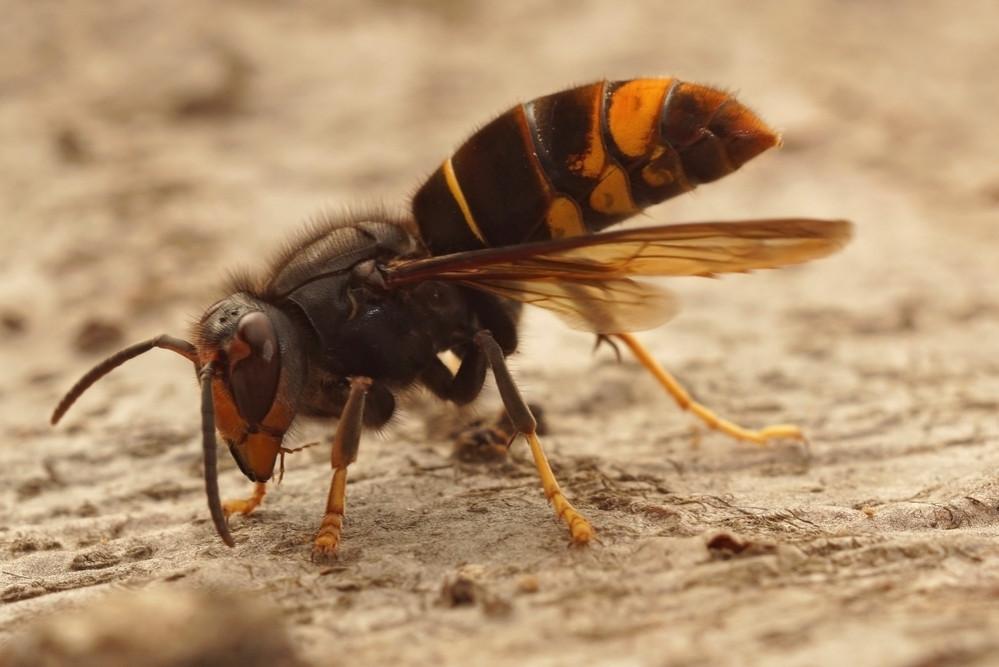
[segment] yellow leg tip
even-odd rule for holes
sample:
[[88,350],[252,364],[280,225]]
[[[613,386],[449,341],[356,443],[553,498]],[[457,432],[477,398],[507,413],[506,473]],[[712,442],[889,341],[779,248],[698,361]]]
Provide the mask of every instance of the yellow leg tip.
[[802,441],[806,441],[807,439],[804,433],[797,426],[790,424],[781,424],[763,428],[758,432],[762,439],[766,441],[776,439],[792,439]]
[[223,510],[226,517],[227,518],[234,514],[249,514],[252,510],[248,501],[244,499],[234,499],[232,500],[227,500],[223,502]]
[[312,553],[312,558],[313,562],[322,563],[335,559],[341,536],[342,526],[342,516],[338,515],[326,515],[315,538]]
[[566,521],[569,527],[572,539],[571,546],[578,547],[588,547],[591,541],[597,541],[596,534],[592,526],[586,518],[574,510],[569,510],[563,517]]
[[249,498],[228,500],[223,502],[223,510],[227,519],[234,514],[250,515],[262,502],[266,494],[266,483],[256,482],[253,493]]
[[572,505],[564,496],[554,476],[535,433],[531,432],[524,435],[532,451],[546,497],[553,507],[558,518],[566,522],[571,533],[573,546],[586,546],[591,541],[596,540],[595,532],[588,520],[580,513]]
[[788,439],[807,443],[807,438],[799,427],[789,424],[774,425],[757,430],[745,429],[734,424],[721,420],[719,424],[711,425],[715,429],[736,439],[753,443],[762,446],[767,446],[774,440]]
[[596,534],[590,522],[577,510],[570,504],[562,494],[558,492],[550,498],[558,518],[565,521],[570,531],[573,546],[586,546],[592,541],[597,541]]
[[311,558],[314,563],[323,564],[336,559],[339,542],[339,536],[331,539],[322,539],[317,536],[312,552]]

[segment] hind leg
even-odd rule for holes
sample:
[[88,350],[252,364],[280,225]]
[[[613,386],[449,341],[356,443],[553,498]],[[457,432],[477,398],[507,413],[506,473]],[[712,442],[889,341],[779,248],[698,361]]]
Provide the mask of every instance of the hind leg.
[[683,388],[632,334],[618,333],[610,336],[621,341],[628,347],[638,360],[659,382],[681,408],[690,412],[711,428],[726,434],[735,439],[766,446],[773,439],[786,438],[807,441],[806,437],[798,427],[790,424],[781,424],[769,426],[758,430],[747,429],[721,418],[705,406],[694,400],[687,391]]

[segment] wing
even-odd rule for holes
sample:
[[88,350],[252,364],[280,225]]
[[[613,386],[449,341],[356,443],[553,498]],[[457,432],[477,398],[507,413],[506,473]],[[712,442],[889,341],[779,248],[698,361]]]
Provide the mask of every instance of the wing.
[[610,333],[639,330],[659,325],[676,313],[676,302],[667,291],[630,280],[634,276],[708,276],[802,263],[834,253],[850,239],[851,226],[849,222],[806,219],[770,219],[753,221],[702,223],[639,228],[507,247],[491,248],[399,263],[388,269],[386,280],[388,287],[426,280],[447,280],[552,310],[573,327],[597,333]]
[[504,297],[541,307],[555,313],[569,326],[575,329],[600,334],[604,334],[651,329],[672,318],[679,310],[678,300],[669,292],[658,286],[622,278],[605,280],[565,279],[560,278],[528,280],[486,280],[460,281],[466,285]]

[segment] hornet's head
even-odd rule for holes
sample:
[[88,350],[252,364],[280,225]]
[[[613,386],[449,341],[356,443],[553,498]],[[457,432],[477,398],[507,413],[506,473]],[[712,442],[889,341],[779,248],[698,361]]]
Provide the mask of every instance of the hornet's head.
[[279,310],[245,293],[237,293],[211,306],[193,328],[193,343],[165,335],[125,348],[101,362],[79,380],[56,407],[50,420],[56,424],[82,393],[103,376],[127,361],[156,347],[173,351],[193,362],[201,385],[202,432],[206,488],[210,510],[219,535],[230,546],[234,545],[218,493],[216,446],[216,430],[221,434],[242,472],[252,481],[265,482],[272,476],[277,457],[282,450],[283,437],[295,418],[306,371],[300,336],[291,320]]
[[243,293],[238,293],[212,305],[194,327],[193,337],[198,356],[197,364],[200,369],[211,368],[210,384],[214,407],[214,423],[243,473],[252,481],[263,482],[271,478],[284,435],[294,420],[305,374],[304,358],[297,331],[290,320],[279,310]]

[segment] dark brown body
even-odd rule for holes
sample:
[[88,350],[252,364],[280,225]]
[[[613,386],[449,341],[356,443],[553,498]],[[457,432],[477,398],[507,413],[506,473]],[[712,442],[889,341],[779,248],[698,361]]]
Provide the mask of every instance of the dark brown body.
[[[778,142],[778,137],[732,97],[709,88],[672,79],[649,79],[618,82],[601,82],[553,94],[514,107],[475,133],[425,182],[413,199],[413,214],[423,240],[410,233],[411,222],[369,219],[334,221],[306,236],[278,261],[262,285],[236,284],[233,291],[279,310],[289,322],[278,330],[296,364],[303,365],[305,383],[282,393],[291,404],[279,411],[270,436],[247,431],[245,419],[221,420],[220,429],[242,469],[253,481],[267,481],[273,469],[289,414],[338,418],[349,393],[349,377],[371,377],[363,423],[377,428],[392,418],[395,392],[419,382],[440,397],[462,405],[480,393],[487,367],[470,339],[478,329],[490,329],[506,355],[516,350],[516,304],[478,291],[432,281],[387,290],[383,268],[401,260],[594,233],[649,206],[732,172],[747,160]],[[201,348],[218,348],[232,331],[204,319],[194,334]],[[457,380],[437,356],[448,349],[466,361]],[[215,381],[215,408],[234,402],[226,393],[228,377]]]
[[[675,301],[664,289],[632,280],[634,276],[711,275],[804,262],[834,252],[850,237],[848,222],[801,219],[689,224],[595,233],[658,202],[724,176],[780,140],[774,132],[728,94],[671,78],[592,83],[513,107],[473,135],[423,184],[412,201],[412,220],[394,220],[378,215],[329,220],[307,231],[258,279],[243,277],[231,282],[229,296],[210,307],[193,329],[192,343],[165,335],[128,347],[97,365],[70,390],[53,413],[53,424],[92,383],[124,362],[155,347],[175,351],[194,363],[201,385],[206,490],[215,527],[226,544],[235,545],[226,520],[231,513],[249,513],[260,504],[279,457],[288,452],[283,439],[298,415],[339,419],[332,449],[333,480],[312,555],[325,558],[335,554],[342,530],[347,467],[356,458],[362,427],[378,427],[392,419],[398,393],[419,384],[444,400],[463,405],[477,398],[490,368],[513,426],[529,444],[547,497],[570,527],[574,543],[585,544],[594,537],[591,525],[563,496],[537,439],[536,424],[504,361],[517,347],[517,320],[522,302],[553,310],[571,326],[623,342],[684,408],[733,437],[761,443],[776,437],[802,437],[799,430],[787,424],[752,432],[720,419],[691,399],[628,332],[659,325],[675,312]],[[220,502],[216,473],[216,433],[222,436],[243,473],[256,484],[250,499]],[[452,351],[461,362],[453,371],[439,356]]]

